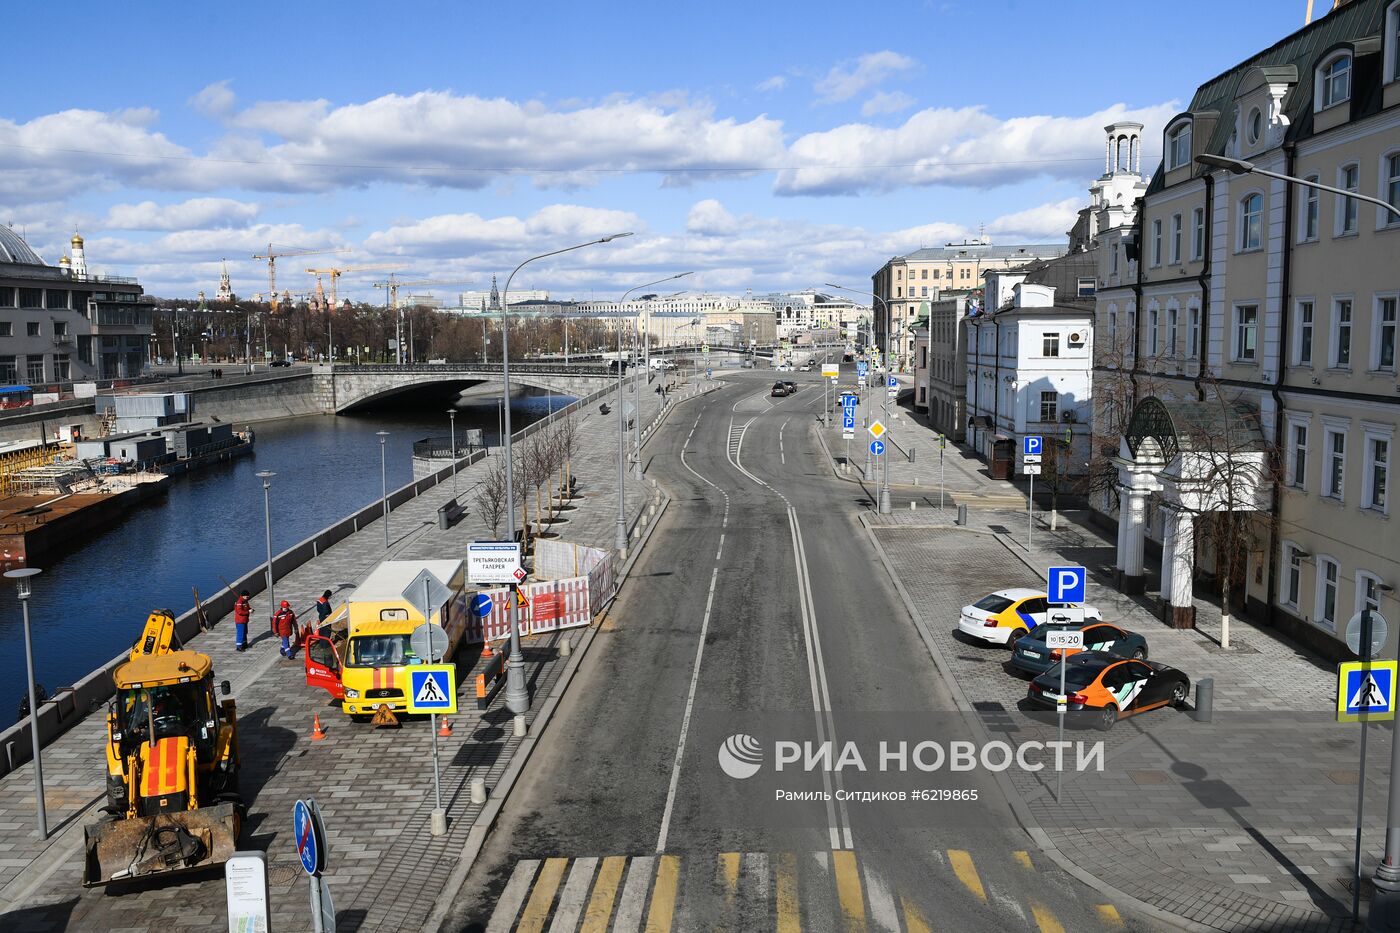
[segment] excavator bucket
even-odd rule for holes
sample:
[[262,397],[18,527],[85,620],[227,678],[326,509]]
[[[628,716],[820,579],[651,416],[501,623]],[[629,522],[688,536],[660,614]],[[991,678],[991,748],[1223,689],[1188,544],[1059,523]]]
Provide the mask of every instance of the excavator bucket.
[[94,824],[85,827],[86,851],[82,883],[87,888],[115,882],[204,869],[225,863],[236,852],[243,816],[240,806],[232,801],[201,808]]

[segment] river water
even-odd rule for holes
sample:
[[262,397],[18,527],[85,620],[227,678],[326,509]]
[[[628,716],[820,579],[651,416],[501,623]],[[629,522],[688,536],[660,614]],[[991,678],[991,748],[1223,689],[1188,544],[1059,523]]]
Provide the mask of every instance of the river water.
[[[385,446],[389,490],[413,481],[412,444],[427,437],[448,435],[447,404],[426,403],[341,416],[315,416],[255,425],[256,449],[250,456],[174,478],[167,496],[136,508],[116,524],[69,553],[54,557],[35,580],[30,605],[36,679],[50,691],[74,683],[134,643],[152,609],[169,607],[177,616],[193,605],[193,586],[206,598],[265,560],[263,490],[256,471],[275,471],[270,492],[274,554],[380,498],[381,482],[378,430],[390,431]],[[14,721],[26,684],[22,619],[19,604],[8,581],[0,581],[0,729]],[[456,421],[458,431],[481,428],[489,445],[498,442],[498,404],[494,398],[462,401]],[[516,396],[511,406],[515,431],[570,400],[557,396]]]

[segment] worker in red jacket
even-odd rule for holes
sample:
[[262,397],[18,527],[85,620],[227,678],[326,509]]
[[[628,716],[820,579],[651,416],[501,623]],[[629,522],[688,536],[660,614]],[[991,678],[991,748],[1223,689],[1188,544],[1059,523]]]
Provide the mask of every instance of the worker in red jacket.
[[246,590],[242,590],[234,605],[235,636],[236,651],[241,652],[247,648],[247,633],[251,615],[250,593]]
[[297,619],[288,601],[283,600],[273,618],[273,628],[275,633],[281,640],[280,653],[289,660],[295,655],[291,640],[297,633]]

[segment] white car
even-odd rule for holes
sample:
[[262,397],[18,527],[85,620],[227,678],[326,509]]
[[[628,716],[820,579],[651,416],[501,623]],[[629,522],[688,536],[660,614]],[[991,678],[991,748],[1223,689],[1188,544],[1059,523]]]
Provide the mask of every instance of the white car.
[[[992,644],[1009,645],[1035,627],[1046,622],[1073,621],[1059,606],[1050,606],[1045,591],[1026,588],[1011,588],[994,592],[961,609],[958,628],[964,634]],[[1102,615],[1097,608],[1085,604],[1083,611],[1084,621],[1102,621]]]
[[779,372],[789,372],[793,370],[792,364],[787,363],[781,363],[774,369]]

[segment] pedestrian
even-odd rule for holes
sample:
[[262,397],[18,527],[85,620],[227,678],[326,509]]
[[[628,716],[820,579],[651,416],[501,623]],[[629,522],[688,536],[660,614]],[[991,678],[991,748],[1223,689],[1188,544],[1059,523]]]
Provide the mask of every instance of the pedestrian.
[[281,644],[280,652],[285,657],[289,659],[293,658],[294,652],[291,641],[292,637],[297,634],[297,621],[288,601],[283,600],[273,618],[273,627],[276,635],[280,638]]
[[251,613],[250,594],[246,589],[241,592],[234,605],[235,637],[236,651],[241,652],[245,651],[247,646],[247,634]]
[[[332,591],[328,589],[315,601],[315,608],[317,616],[316,631],[324,627],[332,613],[331,601]],[[309,624],[303,631],[303,641],[313,632]]]

